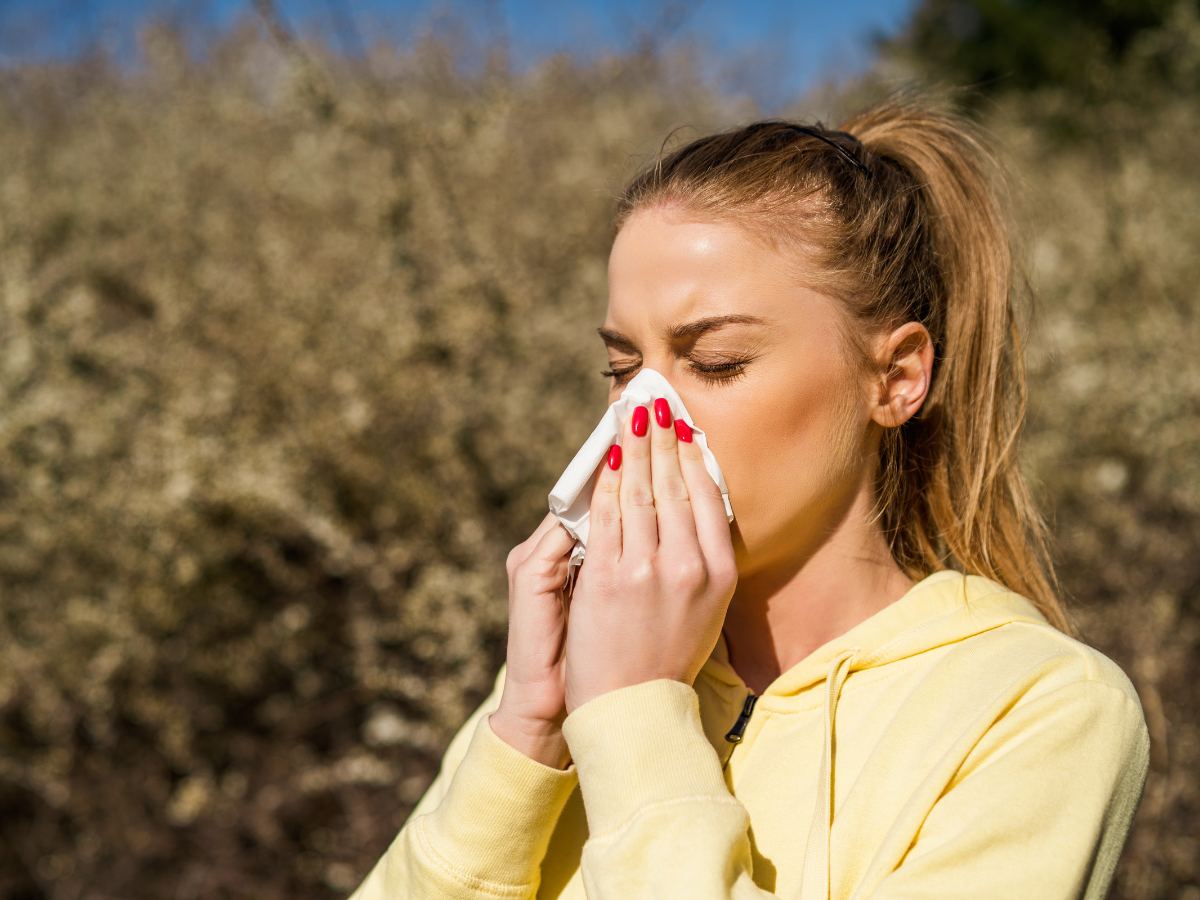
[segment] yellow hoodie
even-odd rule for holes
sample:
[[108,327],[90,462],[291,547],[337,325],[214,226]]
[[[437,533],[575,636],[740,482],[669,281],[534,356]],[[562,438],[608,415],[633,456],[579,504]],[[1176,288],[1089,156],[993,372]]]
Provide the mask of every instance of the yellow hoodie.
[[1027,600],[983,578],[942,571],[922,581],[895,603],[783,673],[754,703],[719,645],[693,687],[658,680],[605,694],[575,711],[563,726],[574,764],[563,772],[538,765],[496,738],[486,718],[498,705],[502,682],[449,746],[440,775],[353,900],[544,898],[571,900],[698,900],[788,898],[1104,898],[1141,792],[1148,764],[1148,739],[1138,698],[1125,675],[1108,658],[1052,629]]

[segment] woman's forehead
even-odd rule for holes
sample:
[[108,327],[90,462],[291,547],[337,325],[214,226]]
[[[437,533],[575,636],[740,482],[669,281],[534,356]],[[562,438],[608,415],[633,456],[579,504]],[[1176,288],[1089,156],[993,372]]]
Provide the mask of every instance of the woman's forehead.
[[654,211],[643,211],[632,216],[615,240],[609,267],[609,304],[605,327],[616,330],[647,329],[657,334],[693,321],[715,317],[740,316],[769,322],[792,317],[802,312],[806,290],[796,275],[795,263],[748,234],[744,228],[731,223],[691,221]]

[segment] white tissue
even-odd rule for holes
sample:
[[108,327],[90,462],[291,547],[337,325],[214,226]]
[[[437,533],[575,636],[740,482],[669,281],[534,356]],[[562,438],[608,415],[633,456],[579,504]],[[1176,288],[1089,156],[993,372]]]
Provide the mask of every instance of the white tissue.
[[600,422],[566,469],[549,495],[549,509],[577,541],[569,561],[572,568],[584,559],[588,535],[590,504],[599,467],[605,460],[612,445],[620,442],[624,424],[636,406],[648,406],[652,411],[654,399],[667,399],[674,419],[683,419],[692,429],[694,443],[700,448],[706,468],[721,492],[729,522],[734,518],[724,477],[708,445],[703,431],[695,427],[679,396],[664,376],[652,369],[643,368],[626,386],[620,398],[609,407]]

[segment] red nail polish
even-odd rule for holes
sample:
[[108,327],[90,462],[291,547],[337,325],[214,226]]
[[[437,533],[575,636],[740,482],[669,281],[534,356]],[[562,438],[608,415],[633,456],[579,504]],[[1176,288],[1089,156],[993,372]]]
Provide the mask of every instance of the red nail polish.
[[610,449],[607,458],[607,464],[610,469],[615,471],[619,469],[622,461],[622,450],[620,445],[613,445]]
[[632,413],[632,431],[635,436],[640,437],[645,436],[647,432],[649,419],[649,412],[647,408],[643,406],[637,406]]
[[656,420],[659,426],[665,429],[671,427],[672,421],[672,417],[668,401],[662,398],[654,400],[655,416]]
[[676,419],[674,423],[675,432],[679,441],[687,443],[691,443],[693,440],[692,430],[688,424],[682,419]]

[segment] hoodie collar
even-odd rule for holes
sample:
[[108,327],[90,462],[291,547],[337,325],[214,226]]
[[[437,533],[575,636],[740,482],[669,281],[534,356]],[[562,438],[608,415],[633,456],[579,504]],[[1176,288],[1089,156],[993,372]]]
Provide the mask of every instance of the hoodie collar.
[[[862,670],[886,664],[1014,622],[1047,623],[1028,600],[985,578],[944,570],[930,575],[915,585],[898,600],[845,633],[820,647],[799,663],[779,676],[764,692],[764,696],[791,696],[825,680],[833,660],[849,651],[855,651],[848,671]],[[726,687],[745,686],[729,663],[728,652],[723,635],[702,670],[710,679]]]

